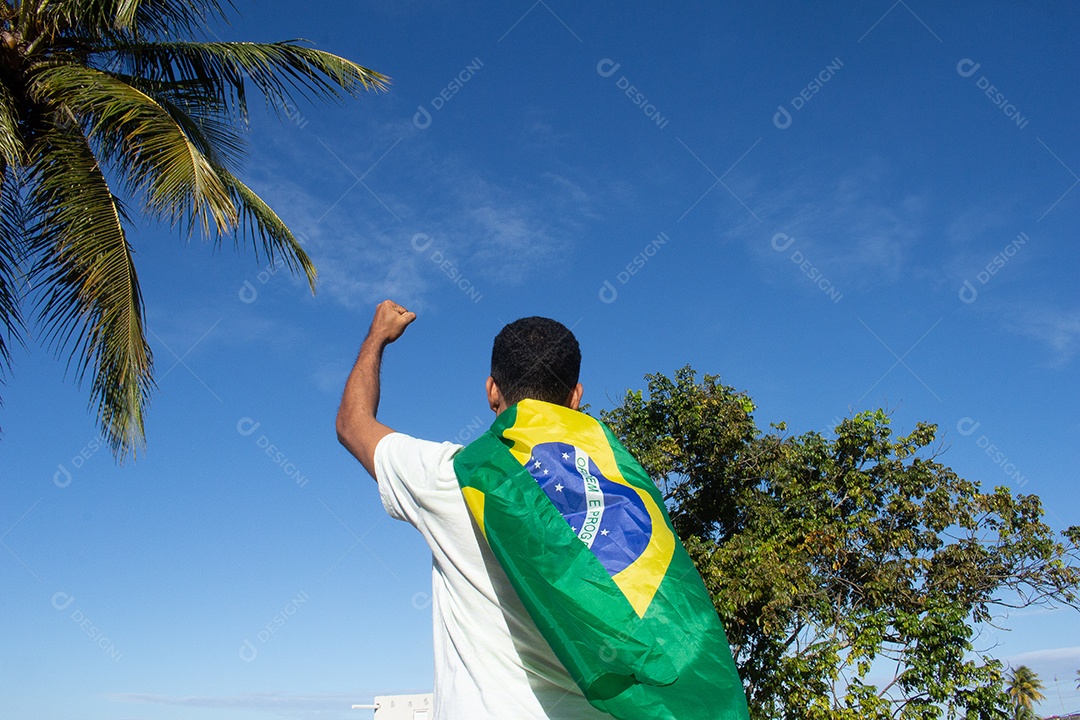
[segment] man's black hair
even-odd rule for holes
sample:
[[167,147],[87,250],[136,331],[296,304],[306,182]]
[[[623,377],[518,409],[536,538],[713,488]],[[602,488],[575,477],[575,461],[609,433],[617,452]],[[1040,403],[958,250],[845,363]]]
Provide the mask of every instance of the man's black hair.
[[535,399],[565,406],[578,381],[581,359],[579,344],[571,331],[562,324],[552,319],[536,316],[519,319],[505,326],[495,338],[492,351],[491,374],[508,407],[525,398]]

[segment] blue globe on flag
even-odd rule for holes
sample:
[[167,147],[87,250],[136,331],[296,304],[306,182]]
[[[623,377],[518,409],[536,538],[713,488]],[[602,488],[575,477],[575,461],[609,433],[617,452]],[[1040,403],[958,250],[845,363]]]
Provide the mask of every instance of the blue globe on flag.
[[638,492],[631,487],[608,480],[584,451],[571,444],[559,442],[548,442],[535,445],[525,467],[576,534],[591,550],[609,574],[613,576],[631,565],[648,546],[652,530],[652,521]]

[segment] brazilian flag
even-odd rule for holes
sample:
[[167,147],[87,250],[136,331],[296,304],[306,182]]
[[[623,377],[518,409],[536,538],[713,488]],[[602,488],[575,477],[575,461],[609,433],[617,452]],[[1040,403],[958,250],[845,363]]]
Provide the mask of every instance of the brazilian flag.
[[454,466],[465,500],[478,526],[542,634],[591,704],[621,720],[745,720],[748,716],[744,693],[722,625],[699,575],[673,529],[660,493],[642,468],[605,425],[579,411],[535,400],[524,400],[500,414],[489,430],[455,456]]

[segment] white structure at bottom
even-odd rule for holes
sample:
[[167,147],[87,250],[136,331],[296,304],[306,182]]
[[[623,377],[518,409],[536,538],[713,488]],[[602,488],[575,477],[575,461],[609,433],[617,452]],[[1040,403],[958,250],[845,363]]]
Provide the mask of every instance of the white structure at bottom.
[[374,708],[374,720],[429,720],[433,715],[433,694],[425,694],[376,696],[374,705],[353,705],[353,709],[366,708]]

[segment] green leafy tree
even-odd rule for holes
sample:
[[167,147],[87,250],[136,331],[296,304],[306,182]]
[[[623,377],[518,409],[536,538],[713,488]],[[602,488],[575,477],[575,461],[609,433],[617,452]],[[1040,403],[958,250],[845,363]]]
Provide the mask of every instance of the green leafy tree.
[[1044,687],[1037,674],[1027,666],[1021,665],[1014,670],[1008,680],[1007,691],[1013,710],[1013,720],[1033,720],[1036,716],[1033,708],[1033,704],[1044,699],[1044,695],[1040,692]]
[[754,422],[752,400],[706,374],[700,384],[689,366],[669,376],[648,375],[648,393],[628,392],[620,406],[602,415],[665,492],[674,521],[701,573],[725,624],[754,718],[794,720],[833,718],[1009,718],[1002,664],[975,644],[978,627],[994,618],[996,608],[1058,603],[1077,607],[1080,576],[1077,527],[1060,540],[1042,520],[1043,511],[1036,495],[1013,495],[1006,487],[987,491],[941,464],[934,449],[937,427],[920,423],[909,435],[894,437],[885,411],[864,412],[841,422],[830,439],[814,431],[789,438],[782,423],[763,433]]
[[92,374],[91,400],[104,436],[121,459],[144,441],[144,410],[153,385],[151,352],[145,337],[143,305],[128,235],[135,219],[126,202],[135,201],[144,215],[219,242],[224,236],[251,241],[256,250],[304,275],[314,291],[315,268],[286,225],[235,173],[244,147],[248,92],[255,90],[281,112],[289,112],[294,96],[315,99],[337,98],[386,87],[386,76],[300,42],[261,43],[188,40],[207,36],[208,23],[224,17],[217,0],[4,0],[0,10],[0,370],[10,367],[10,342],[28,328],[24,310],[31,305],[49,346],[75,364],[79,381]]

